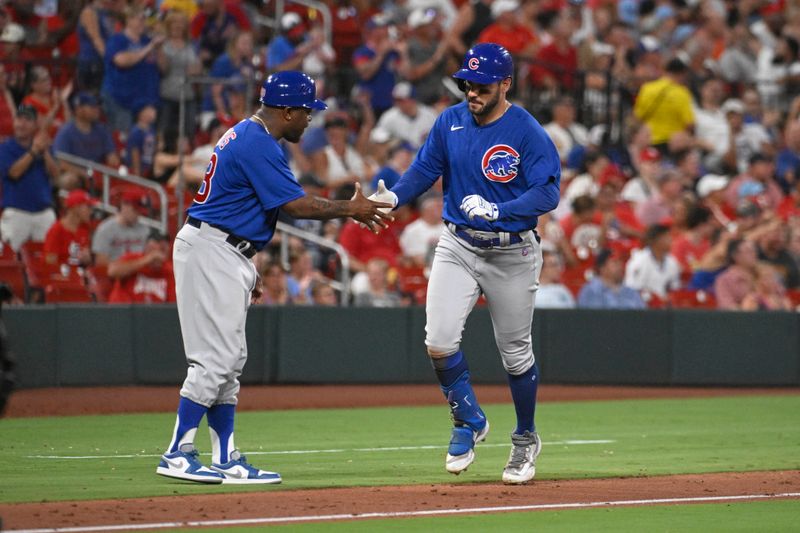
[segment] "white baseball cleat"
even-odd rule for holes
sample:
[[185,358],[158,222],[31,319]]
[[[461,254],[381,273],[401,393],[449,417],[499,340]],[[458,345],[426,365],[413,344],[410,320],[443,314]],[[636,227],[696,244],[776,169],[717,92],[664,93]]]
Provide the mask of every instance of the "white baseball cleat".
[[474,431],[471,427],[465,425],[461,426],[455,426],[452,432],[445,465],[447,471],[456,475],[464,471],[471,465],[475,458],[474,447],[476,443],[484,441],[489,431],[489,424],[487,419],[484,427],[478,431]]
[[536,459],[541,452],[542,442],[537,433],[526,431],[523,435],[511,434],[512,446],[508,462],[502,474],[502,481],[507,484],[524,484],[534,478],[535,474]]
[[224,464],[219,464],[213,463],[210,468],[224,477],[223,483],[228,484],[279,484],[282,480],[279,473],[261,470],[253,466],[246,461],[246,457],[236,450],[230,454],[230,461]]
[[223,482],[223,475],[204,466],[200,463],[197,450],[186,445],[188,449],[184,451],[178,450],[174,452],[162,455],[160,462],[156,470],[157,474],[168,477],[189,481],[214,484],[218,484]]

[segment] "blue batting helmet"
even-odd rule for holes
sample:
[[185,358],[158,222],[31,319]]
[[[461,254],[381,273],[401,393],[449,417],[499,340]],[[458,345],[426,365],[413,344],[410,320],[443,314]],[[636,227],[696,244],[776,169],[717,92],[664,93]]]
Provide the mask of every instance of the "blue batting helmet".
[[280,71],[269,76],[262,85],[260,96],[260,102],[265,105],[276,107],[300,107],[318,110],[327,110],[327,105],[316,98],[316,92],[315,83],[312,78],[302,72],[294,71]]
[[452,76],[457,79],[485,85],[497,82],[513,76],[514,69],[511,55],[503,46],[493,43],[482,43],[474,46],[467,51],[461,68]]

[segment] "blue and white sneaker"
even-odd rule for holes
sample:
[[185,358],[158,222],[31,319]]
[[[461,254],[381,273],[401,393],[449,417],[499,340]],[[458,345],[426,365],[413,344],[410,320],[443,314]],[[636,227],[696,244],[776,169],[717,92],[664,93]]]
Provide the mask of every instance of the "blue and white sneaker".
[[215,484],[219,484],[223,482],[224,476],[202,465],[198,458],[199,452],[192,446],[183,444],[182,448],[177,451],[163,455],[156,470],[156,473],[168,477],[197,482]]
[[239,450],[234,450],[230,455],[230,461],[224,464],[213,463],[210,468],[224,476],[223,484],[279,484],[282,480],[280,474],[273,472],[260,470],[247,462],[245,456],[240,454]]
[[467,425],[456,425],[453,429],[446,459],[446,470],[451,473],[457,475],[464,471],[471,465],[475,458],[474,447],[476,443],[484,441],[489,431],[489,421],[484,419],[486,424],[481,428],[476,430]]

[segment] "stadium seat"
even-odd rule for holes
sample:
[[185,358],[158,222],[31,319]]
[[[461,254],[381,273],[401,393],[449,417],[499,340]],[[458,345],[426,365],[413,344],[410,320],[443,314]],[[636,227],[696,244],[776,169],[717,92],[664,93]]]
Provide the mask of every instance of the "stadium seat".
[[790,289],[786,291],[786,295],[790,300],[792,304],[795,309],[800,309],[800,289]]
[[25,270],[29,287],[43,287],[49,275],[49,269],[44,261],[44,242],[26,241],[20,249],[20,254]]
[[66,276],[62,276],[61,273],[52,275],[44,288],[44,292],[45,302],[49,303],[68,302],[92,302],[97,301],[87,285],[84,274],[81,270],[73,268],[67,271]]
[[713,294],[703,290],[681,289],[669,292],[669,305],[673,308],[688,308],[711,309],[716,308],[717,304]]
[[17,261],[12,261],[0,260],[0,281],[6,283],[12,291],[14,296],[22,300],[26,300],[26,287],[25,270],[23,264]]

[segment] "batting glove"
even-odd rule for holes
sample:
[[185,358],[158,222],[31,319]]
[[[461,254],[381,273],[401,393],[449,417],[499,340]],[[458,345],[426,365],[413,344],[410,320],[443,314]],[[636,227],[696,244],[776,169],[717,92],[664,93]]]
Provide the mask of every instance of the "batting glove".
[[497,220],[499,215],[498,205],[488,201],[479,195],[473,195],[465,196],[459,208],[471,219],[474,219],[475,217],[479,217],[491,222]]
[[[389,203],[396,207],[398,203],[398,199],[395,193],[385,188],[385,184],[382,178],[378,183],[377,191],[367,198],[369,200],[377,202]],[[379,210],[385,213],[389,213],[393,208],[379,208]]]

